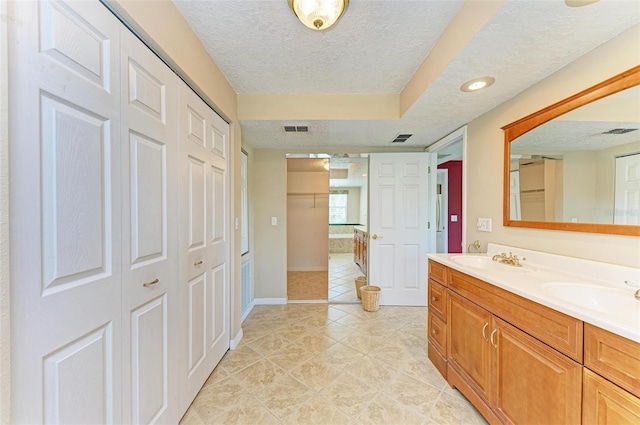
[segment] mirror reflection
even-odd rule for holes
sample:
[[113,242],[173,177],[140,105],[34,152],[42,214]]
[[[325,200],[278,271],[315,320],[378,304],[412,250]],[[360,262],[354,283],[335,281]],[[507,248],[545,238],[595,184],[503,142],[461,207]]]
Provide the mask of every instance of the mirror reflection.
[[640,225],[640,86],[636,86],[578,108],[541,125],[515,139],[510,143],[509,216],[511,220],[550,222],[617,224]]

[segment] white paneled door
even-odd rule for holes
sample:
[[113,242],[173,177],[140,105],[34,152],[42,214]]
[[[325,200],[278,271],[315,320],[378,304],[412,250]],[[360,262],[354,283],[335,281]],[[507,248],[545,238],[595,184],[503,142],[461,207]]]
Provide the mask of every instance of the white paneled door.
[[380,300],[381,305],[407,305],[422,306],[426,305],[427,260],[426,256],[428,252],[435,252],[435,223],[429,224],[430,217],[435,217],[435,202],[428,202],[435,197],[435,171],[430,181],[429,166],[435,169],[434,154],[422,153],[394,153],[392,154],[371,154],[369,158],[369,239],[368,243],[369,261],[368,279],[370,285],[378,286],[382,289]]
[[43,2],[9,2],[10,24],[10,93],[11,229],[12,415],[14,423],[110,424],[128,421],[121,416],[122,369],[121,276],[121,243],[120,84],[120,22],[98,2]]
[[122,149],[121,153],[123,194],[122,257],[123,389],[123,414],[125,422],[135,424],[164,423],[176,423],[179,418],[177,410],[179,350],[175,342],[179,338],[178,303],[178,210],[177,206],[178,192],[178,80],[173,72],[127,29],[121,28],[121,98],[122,112],[121,131]]
[[180,412],[185,411],[215,366],[229,348],[229,308],[230,286],[228,218],[227,214],[229,202],[227,165],[228,157],[229,126],[194,93],[184,83],[180,83],[179,101],[180,149],[180,278],[181,338],[180,345],[182,350],[181,375],[186,376],[180,384]]
[[616,158],[615,169],[615,195],[614,224],[619,224],[636,225],[640,224],[640,154],[635,154]]

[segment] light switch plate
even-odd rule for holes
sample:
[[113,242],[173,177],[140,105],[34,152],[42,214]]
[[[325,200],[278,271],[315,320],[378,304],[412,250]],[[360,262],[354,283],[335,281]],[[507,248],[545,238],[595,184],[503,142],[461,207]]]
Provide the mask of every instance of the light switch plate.
[[277,217],[271,217],[271,224],[272,226],[276,226],[277,224]]
[[457,222],[458,220],[458,216],[456,215],[451,215],[450,220],[452,222]]
[[478,218],[477,225],[478,231],[483,232],[491,232],[492,230],[492,219],[490,218]]

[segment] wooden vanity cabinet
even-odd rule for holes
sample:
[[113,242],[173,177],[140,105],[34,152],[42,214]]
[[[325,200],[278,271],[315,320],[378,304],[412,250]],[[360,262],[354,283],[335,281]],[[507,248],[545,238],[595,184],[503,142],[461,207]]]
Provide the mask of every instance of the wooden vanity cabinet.
[[491,312],[453,292],[449,292],[448,339],[448,360],[449,376],[457,376],[465,383],[456,385],[463,394],[469,396],[469,389],[474,393],[468,398],[479,397],[492,413],[485,416],[491,421],[494,414],[499,422],[510,424],[550,423],[580,424],[581,405],[582,366],[524,332],[495,316]]
[[[433,358],[446,364],[446,371],[443,375],[452,387],[458,388],[474,405],[490,423],[524,424],[537,423],[579,424],[582,416],[582,389],[583,323],[575,319],[465,274],[430,261],[429,266],[429,330],[443,324],[436,320],[442,311],[446,312],[445,327],[447,334],[440,339],[446,339],[446,350],[442,353],[436,340],[429,335],[429,357],[439,370],[442,369]],[[446,355],[444,360],[432,355],[432,351]],[[436,301],[446,299],[445,307],[440,307]],[[434,277],[445,280],[444,286],[435,281]]]
[[489,342],[489,335],[491,331],[492,317],[491,313],[451,291],[449,297],[448,319],[447,320],[449,333],[448,338],[447,356],[448,369],[454,369],[457,374],[461,376],[472,389],[485,403],[492,404],[492,347]]
[[632,394],[612,383],[586,368],[583,369],[583,399],[582,424],[587,425],[635,425],[640,424],[640,400]]
[[489,342],[494,347],[493,356],[492,384],[493,398],[492,407],[501,422],[508,424],[580,424],[581,417],[582,365],[574,361],[524,332],[494,316],[493,321],[494,327],[493,336]]
[[429,344],[428,349],[428,357],[436,367],[442,375],[446,378],[447,339],[448,333],[446,320],[447,316],[448,294],[446,288],[432,279],[429,279],[428,284],[427,302],[428,310],[428,318],[427,335]]
[[367,243],[368,233],[360,229],[355,228],[354,231],[354,262],[358,265],[362,272],[366,276],[367,274]]

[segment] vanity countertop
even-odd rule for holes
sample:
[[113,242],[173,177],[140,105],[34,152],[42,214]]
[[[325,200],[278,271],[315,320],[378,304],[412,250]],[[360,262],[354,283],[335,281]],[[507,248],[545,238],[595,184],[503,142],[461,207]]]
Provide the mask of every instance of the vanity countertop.
[[367,231],[367,226],[365,225],[358,225],[353,227],[355,228],[353,229],[359,230],[366,233]]
[[[640,268],[627,267],[494,244],[489,244],[487,254],[429,254],[427,258],[563,313],[640,343],[640,300],[635,300],[634,293],[640,288],[628,286],[624,281],[640,283]],[[526,257],[522,267],[511,266],[492,261],[493,255],[503,252],[512,253],[521,258]]]

